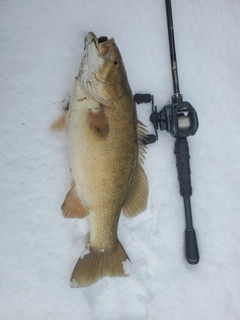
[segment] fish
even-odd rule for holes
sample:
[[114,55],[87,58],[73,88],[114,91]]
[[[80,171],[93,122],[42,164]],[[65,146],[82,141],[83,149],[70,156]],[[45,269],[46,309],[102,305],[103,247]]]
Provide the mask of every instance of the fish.
[[117,230],[121,211],[128,218],[134,217],[147,208],[148,196],[148,180],[142,165],[145,158],[146,148],[143,142],[146,136],[146,126],[137,119],[136,108],[124,65],[122,57],[114,38],[102,37],[97,38],[93,32],[89,32],[85,40],[85,47],[83,57],[70,99],[68,109],[60,118],[53,123],[51,129],[58,131],[67,129],[67,137],[68,153],[72,183],[61,208],[65,218],[83,218],[88,216],[90,233],[89,241],[87,248],[78,260],[72,274],[70,283],[72,287],[83,287],[91,285],[105,276],[114,277],[123,277],[128,275],[124,267],[124,263],[130,260],[118,237]]

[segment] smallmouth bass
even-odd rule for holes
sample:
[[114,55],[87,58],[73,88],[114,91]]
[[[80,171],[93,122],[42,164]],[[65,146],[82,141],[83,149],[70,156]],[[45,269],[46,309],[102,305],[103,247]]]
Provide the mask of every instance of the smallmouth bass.
[[71,174],[73,179],[72,185],[62,205],[63,216],[67,218],[83,218],[89,215],[90,237],[87,252],[80,257],[72,273],[71,281],[72,287],[89,286],[105,276],[126,276],[124,271],[123,262],[129,259],[122,245],[118,239],[117,232],[118,223],[121,211],[128,217],[133,217],[146,209],[148,196],[148,181],[142,166],[145,151],[145,147],[142,142],[146,133],[145,126],[137,120],[136,108],[128,81],[122,58],[114,39],[105,37],[97,38],[94,33],[89,32],[85,41],[84,55],[80,67],[78,75],[75,79],[74,87],[67,112],[54,122],[51,128],[57,132],[67,128],[68,142],[68,150]]

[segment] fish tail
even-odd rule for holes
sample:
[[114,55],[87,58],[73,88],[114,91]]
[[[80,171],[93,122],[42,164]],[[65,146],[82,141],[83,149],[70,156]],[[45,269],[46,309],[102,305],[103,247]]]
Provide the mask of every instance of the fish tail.
[[92,247],[89,247],[89,249],[85,255],[83,254],[79,259],[73,271],[71,279],[71,287],[83,287],[88,286],[96,282],[105,276],[116,277],[122,277],[128,275],[124,270],[123,262],[129,260],[129,259],[122,245],[118,239],[116,244],[113,248],[109,249],[100,249]]

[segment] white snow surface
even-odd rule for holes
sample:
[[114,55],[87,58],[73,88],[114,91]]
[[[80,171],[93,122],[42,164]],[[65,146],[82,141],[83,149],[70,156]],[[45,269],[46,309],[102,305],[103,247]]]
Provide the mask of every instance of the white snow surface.
[[[159,132],[159,142],[149,145],[145,165],[145,170],[149,180],[149,203],[146,211],[131,220],[121,216],[119,227],[119,238],[131,260],[131,271],[128,278],[105,278],[87,288],[70,288],[69,283],[70,276],[77,260],[84,250],[89,236],[88,220],[67,220],[62,217],[60,206],[71,184],[67,157],[66,134],[49,131],[49,127],[54,120],[61,115],[70,93],[82,58],[85,37],[89,31],[115,38],[122,54],[133,93],[153,93],[159,109],[170,101],[172,90],[165,8],[164,0],[123,0],[119,1],[55,0],[2,0],[0,12],[0,70],[1,113],[0,122],[1,165],[0,264],[0,319],[5,320],[149,320],[236,320],[240,318],[240,103],[240,2],[236,0],[172,0],[181,94],[197,109],[200,125],[197,135],[188,139],[190,148],[193,194],[191,198],[194,224],[197,234],[201,259],[199,265],[191,266],[184,259],[184,232],[185,226],[183,204],[179,192],[174,153],[174,140],[167,132]],[[148,125],[149,132],[154,132],[149,119],[150,105],[137,106],[139,119]]]

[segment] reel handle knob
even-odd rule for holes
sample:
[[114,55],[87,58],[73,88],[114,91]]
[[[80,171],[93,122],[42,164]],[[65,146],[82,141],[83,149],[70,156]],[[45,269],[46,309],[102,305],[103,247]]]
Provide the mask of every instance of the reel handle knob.
[[150,94],[135,94],[134,96],[134,100],[137,104],[144,103],[148,103],[152,101],[152,95]]
[[147,136],[144,140],[143,142],[145,145],[150,144],[156,142],[157,138],[156,135],[152,134],[147,134]]

